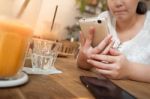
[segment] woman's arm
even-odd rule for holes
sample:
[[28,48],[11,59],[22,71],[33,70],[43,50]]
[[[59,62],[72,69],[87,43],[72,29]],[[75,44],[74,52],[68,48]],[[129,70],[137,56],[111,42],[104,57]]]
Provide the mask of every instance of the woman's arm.
[[114,49],[111,49],[110,52],[111,55],[105,55],[97,54],[93,54],[89,60],[88,58],[88,63],[89,63],[93,66],[97,68],[98,72],[104,76],[111,79],[128,79],[137,81],[146,82],[150,82],[150,74],[149,76],[150,70],[150,66],[148,65],[137,63],[132,62],[127,59],[125,55],[124,55],[118,51]]
[[150,70],[150,66],[148,65],[141,64],[137,63],[130,62],[129,65],[131,69],[130,71],[129,78],[129,79],[139,81],[145,82],[149,82],[150,84],[150,74],[149,76]]

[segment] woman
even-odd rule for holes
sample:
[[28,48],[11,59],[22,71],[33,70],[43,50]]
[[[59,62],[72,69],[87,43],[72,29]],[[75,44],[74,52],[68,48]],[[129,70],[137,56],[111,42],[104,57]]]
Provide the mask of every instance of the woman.
[[[110,30],[111,34],[107,37],[97,46],[95,48],[91,47],[92,38],[94,31],[94,29],[90,29],[89,35],[87,39],[83,38],[82,33],[80,33],[81,42],[81,46],[77,61],[77,63],[80,68],[88,70],[94,67],[98,70],[98,72],[108,78],[115,79],[127,79],[145,82],[150,82],[150,75],[147,74],[150,72],[150,43],[149,45],[150,39],[150,13],[147,9],[144,3],[138,0],[107,0],[107,3],[109,11],[107,12],[102,13],[99,17],[106,17],[108,20],[108,26]],[[115,42],[110,41],[113,37],[115,40]],[[112,48],[114,45],[118,47],[117,49]]]

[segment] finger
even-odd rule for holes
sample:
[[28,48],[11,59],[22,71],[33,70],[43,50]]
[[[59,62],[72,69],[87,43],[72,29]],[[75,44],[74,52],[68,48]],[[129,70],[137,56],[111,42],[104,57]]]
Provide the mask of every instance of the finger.
[[113,36],[109,35],[100,43],[99,44],[99,45],[93,49],[93,53],[101,53],[109,43],[112,37]]
[[85,43],[84,47],[85,45],[85,48],[89,48],[87,47],[91,46],[91,44],[93,40],[95,30],[92,26],[89,31],[88,35],[86,39]]
[[84,46],[85,42],[85,39],[82,32],[80,32],[80,40],[81,46]]
[[110,43],[101,54],[105,55],[109,53],[110,49],[113,47],[114,43],[114,41],[111,41]]
[[112,74],[112,72],[113,71],[109,70],[97,69],[97,71],[101,74],[105,76],[107,75],[107,76]]
[[114,56],[119,56],[121,54],[118,50],[111,48],[109,51],[110,54]]
[[109,64],[108,64],[98,61],[90,59],[88,59],[87,62],[91,64],[93,66],[99,69],[112,70],[113,68],[113,66]]
[[91,58],[98,61],[102,61],[110,63],[112,63],[116,61],[116,58],[114,56],[106,55],[98,54],[94,54],[96,55],[92,55],[90,58]]

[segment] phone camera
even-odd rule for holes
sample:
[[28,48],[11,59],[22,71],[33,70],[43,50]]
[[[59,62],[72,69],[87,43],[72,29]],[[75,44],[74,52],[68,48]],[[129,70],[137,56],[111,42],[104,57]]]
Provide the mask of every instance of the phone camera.
[[101,20],[97,20],[98,23],[101,23]]

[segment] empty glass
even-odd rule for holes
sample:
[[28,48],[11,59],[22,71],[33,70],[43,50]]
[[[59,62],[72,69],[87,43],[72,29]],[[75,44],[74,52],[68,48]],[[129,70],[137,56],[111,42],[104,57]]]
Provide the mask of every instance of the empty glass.
[[58,52],[62,45],[61,43],[53,41],[46,40],[34,38],[33,41],[33,49],[31,57],[32,62],[32,66],[33,70],[47,70],[53,68],[54,68],[54,64],[58,55]]

